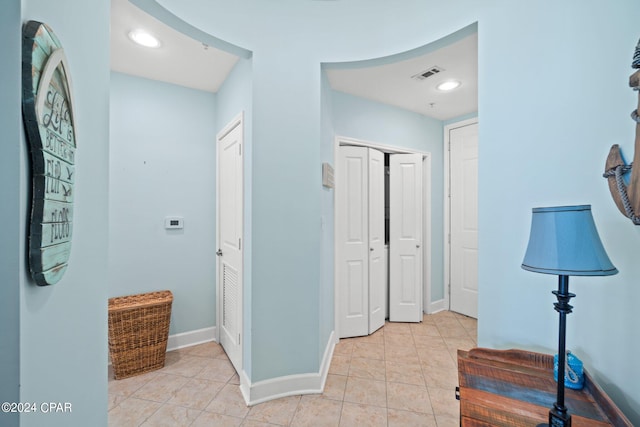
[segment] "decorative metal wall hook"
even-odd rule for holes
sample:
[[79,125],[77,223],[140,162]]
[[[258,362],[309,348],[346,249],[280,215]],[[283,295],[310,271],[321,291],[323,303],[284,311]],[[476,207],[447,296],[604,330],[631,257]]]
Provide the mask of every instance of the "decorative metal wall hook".
[[[621,213],[630,219],[634,225],[640,225],[640,122],[639,118],[640,108],[640,91],[638,95],[638,107],[632,111],[631,116],[635,123],[636,127],[636,132],[634,150],[634,161],[627,166],[622,158],[618,143],[612,146],[608,155],[605,166],[605,171],[603,175],[608,181],[609,188],[615,203]],[[632,68],[637,70],[630,76],[629,85],[635,92],[640,90],[640,39],[634,51],[632,62]],[[631,176],[628,186],[624,180],[624,175],[631,172]],[[639,167],[633,168],[635,162]]]

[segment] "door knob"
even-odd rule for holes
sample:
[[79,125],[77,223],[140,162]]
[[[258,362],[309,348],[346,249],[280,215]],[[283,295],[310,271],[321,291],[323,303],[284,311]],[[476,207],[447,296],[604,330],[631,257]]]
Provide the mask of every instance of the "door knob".
[[370,251],[373,252],[374,250],[373,246],[372,248],[371,246]]
[[218,249],[218,251],[216,253],[217,256],[222,256],[223,254],[221,249]]
[[416,244],[416,248],[420,248],[420,244]]

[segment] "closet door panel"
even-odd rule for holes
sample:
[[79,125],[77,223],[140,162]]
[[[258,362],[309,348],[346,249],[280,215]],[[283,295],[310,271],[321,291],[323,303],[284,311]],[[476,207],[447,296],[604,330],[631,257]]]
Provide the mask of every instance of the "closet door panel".
[[384,154],[374,149],[369,149],[368,174],[369,196],[369,320],[369,329],[367,333],[371,334],[384,325],[385,319],[386,295],[386,260],[384,256],[385,231],[384,210]]
[[420,322],[422,318],[422,218],[423,212],[422,191],[422,156],[418,154],[391,154],[390,159],[390,244],[390,277],[389,288],[390,292],[389,315],[389,321],[406,322]]
[[339,149],[339,173],[336,188],[337,207],[336,212],[337,246],[338,252],[337,263],[339,326],[339,338],[367,335],[369,330],[369,241],[368,236],[369,232],[368,213],[369,202],[368,191],[368,155],[367,148],[346,146]]

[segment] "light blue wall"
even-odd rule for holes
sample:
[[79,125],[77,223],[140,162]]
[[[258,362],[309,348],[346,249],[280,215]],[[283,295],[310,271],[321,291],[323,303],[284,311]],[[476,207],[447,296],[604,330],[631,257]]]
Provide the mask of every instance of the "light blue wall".
[[215,95],[216,99],[216,126],[217,132],[221,131],[227,124],[241,112],[244,112],[245,128],[245,146],[250,140],[251,131],[252,95],[252,58],[247,59],[240,58],[228,76]]
[[[5,229],[0,244],[1,250],[0,267],[0,335],[2,342],[0,349],[0,402],[18,402],[20,395],[19,387],[20,381],[20,289],[23,284],[24,273],[20,267],[25,254],[21,250],[21,243],[25,235],[21,220],[23,212],[21,190],[21,134],[22,130],[21,105],[21,26],[21,0],[11,0],[0,5],[0,54],[3,59],[0,63],[0,91],[3,95],[0,99],[0,127],[3,131],[3,142],[0,146],[0,180],[3,184],[2,196],[4,200],[0,204],[0,220]],[[18,414],[10,414],[0,413],[0,425],[10,427],[17,426],[19,421]]]
[[[111,192],[110,263],[111,275],[109,295],[114,296],[168,289],[174,293],[170,334],[176,334],[211,327],[216,325],[215,216],[216,165],[215,150],[216,135],[234,116],[245,111],[245,163],[251,164],[251,59],[240,59],[217,94],[113,72],[111,88]],[[164,230],[164,216],[183,216],[185,221],[185,230]],[[250,283],[250,269],[245,269],[245,279]],[[250,258],[250,239],[245,245]]]
[[244,237],[243,241],[244,253],[243,283],[244,287],[243,310],[244,315],[243,324],[243,369],[250,378],[251,368],[250,357],[251,353],[252,295],[251,291],[252,275],[252,178],[252,155],[253,151],[252,136],[252,58],[240,58],[225,81],[216,94],[216,131],[220,132],[232,119],[242,112],[244,127],[244,146],[243,150],[244,164]]
[[[253,381],[302,372],[317,372],[322,313],[317,298],[322,289],[320,279],[329,267],[321,262],[323,200],[321,196],[319,167],[324,156],[320,118],[320,63],[368,59],[406,51],[434,41],[475,21],[479,22],[479,107],[480,131],[479,210],[480,248],[479,273],[480,301],[479,342],[482,346],[531,348],[551,352],[555,350],[557,314],[552,310],[554,278],[525,272],[519,268],[528,236],[531,206],[591,203],[602,240],[621,274],[609,278],[572,278],[572,290],[579,295],[569,318],[568,345],[583,358],[594,376],[635,424],[640,424],[640,386],[634,374],[640,346],[633,317],[640,294],[636,281],[640,268],[635,258],[640,232],[617,212],[601,175],[608,147],[619,142],[630,159],[634,130],[628,116],[638,99],[627,87],[630,59],[635,45],[640,4],[634,0],[543,2],[404,0],[390,8],[383,0],[355,0],[348,2],[306,2],[283,0],[276,5],[257,0],[243,2],[162,0],[186,20],[219,37],[254,50],[252,204],[253,215],[252,344]],[[67,48],[76,95],[79,127],[78,174],[76,225],[70,268],[62,282],[49,288],[35,288],[27,277],[22,254],[18,271],[10,269],[8,279],[20,282],[20,400],[68,400],[74,404],[74,414],[61,417],[22,417],[23,425],[106,425],[106,354],[108,130],[108,2],[22,0],[22,19],[40,19],[50,23]],[[25,231],[27,214],[26,144],[22,137],[20,156],[4,143],[1,152],[21,165],[8,168],[9,181],[20,184],[19,225],[13,212],[2,209],[2,217]],[[20,103],[15,93],[2,101],[11,111]]]
[[[319,325],[320,329],[318,355],[321,360],[331,333],[334,329],[335,318],[334,313],[334,201],[335,189],[322,186],[320,195],[321,205],[321,259],[319,299]],[[326,73],[322,72],[321,85],[321,116],[320,120],[321,126],[321,161],[328,163],[335,169],[334,151],[333,102],[333,91],[330,86]]]
[[632,319],[640,294],[636,284],[640,268],[633,255],[640,240],[639,231],[616,211],[601,174],[610,143],[618,142],[630,153],[633,130],[628,115],[637,100],[627,86],[630,59],[635,45],[640,4],[634,0],[604,3],[591,0],[516,2],[505,0],[478,1],[400,0],[391,6],[385,0],[352,0],[348,2],[250,1],[158,0],[184,20],[209,33],[254,51],[253,254],[252,304],[254,380],[318,370],[318,297],[320,272],[321,208],[319,169],[322,160],[320,114],[320,63],[378,58],[417,48],[477,22],[479,35],[479,116],[480,124],[479,209],[480,247],[479,272],[479,345],[538,349],[554,352],[557,316],[552,307],[553,278],[525,272],[519,268],[529,232],[530,208],[537,205],[590,203],[604,243],[621,273],[610,278],[578,278],[571,283],[579,297],[569,321],[569,344],[585,361],[598,380],[636,424],[640,423],[640,383],[632,376],[640,346]]
[[[109,2],[105,0],[96,1],[64,0],[53,2],[46,0],[22,0],[22,21],[33,19],[46,22],[58,36],[65,50],[73,85],[77,140],[74,224],[72,248],[68,268],[63,278],[55,286],[39,287],[29,278],[24,259],[26,241],[24,237],[29,215],[27,193],[30,186],[27,170],[29,166],[27,144],[24,135],[20,138],[20,157],[13,156],[19,165],[20,223],[15,225],[20,233],[19,280],[13,283],[20,286],[20,402],[70,402],[73,412],[64,414],[33,413],[20,416],[20,425],[24,427],[107,426],[107,268],[108,244],[109,76]],[[7,113],[19,107],[19,99],[15,91],[3,92],[3,100],[13,93],[13,102]],[[10,63],[19,67],[14,58]],[[3,158],[6,144],[2,144]],[[17,181],[13,172],[11,181]]]
[[[196,15],[213,13],[217,19],[204,19],[207,26],[215,21],[225,29],[230,18],[241,26],[233,26],[233,32],[247,30],[252,42],[248,44],[242,39],[219,37],[248,50],[258,45],[261,53],[252,55],[252,99],[250,177],[250,202],[244,205],[252,211],[250,230],[250,264],[251,274],[250,283],[245,282],[245,307],[250,302],[251,308],[244,313],[245,331],[250,328],[250,345],[245,338],[244,366],[252,382],[293,374],[319,372],[319,311],[318,298],[320,278],[320,154],[320,69],[318,60],[304,60],[292,54],[287,42],[289,30],[281,31],[282,22],[270,21],[270,6],[264,3],[251,4],[251,13],[245,16],[245,5],[239,5],[241,10],[220,13],[214,5],[195,2],[193,11]],[[158,4],[152,0],[137,0],[136,4],[150,4],[149,10],[156,13]],[[195,24],[191,19],[174,21],[174,25]],[[172,12],[175,5],[160,3]],[[190,32],[197,33],[204,28],[191,28]],[[225,43],[220,45],[211,40],[213,44],[224,49]],[[217,36],[216,31],[207,31]]]
[[[346,136],[389,145],[434,153],[432,161],[442,163],[443,141],[443,126],[441,121],[410,111],[347,94],[339,91],[334,91],[333,98],[334,128],[337,135]],[[441,178],[439,182],[434,182],[434,186],[443,186]],[[441,168],[438,175],[442,176]]]
[[[110,218],[109,297],[168,289],[174,293],[170,335],[215,326],[215,223],[215,151],[216,129],[215,124],[215,94],[114,72],[111,76],[110,166]],[[184,230],[167,230],[163,224],[167,215],[184,217]]]
[[[253,382],[286,375],[317,372],[319,365],[319,312],[318,297],[320,277],[320,203],[321,180],[320,172],[320,66],[310,61],[293,61],[287,49],[254,53],[253,105],[252,208],[252,353],[251,357]],[[296,73],[290,72],[295,65]],[[288,76],[280,79],[273,76]]]
[[431,153],[431,222],[431,301],[444,299],[443,253],[443,148],[443,126],[441,121],[427,117],[423,115],[336,91],[333,95],[334,128],[336,135],[355,138],[386,145],[418,150]]
[[[502,2],[496,12],[482,11],[479,24],[479,124],[479,240],[480,249],[479,272],[479,344],[495,347],[521,347],[538,349],[549,353],[556,352],[558,317],[552,305],[555,298],[550,292],[558,287],[556,277],[525,272],[520,267],[528,239],[532,207],[591,203],[595,220],[605,247],[621,274],[604,278],[571,278],[571,290],[578,295],[572,302],[575,311],[568,317],[567,346],[586,362],[586,366],[636,426],[640,423],[640,389],[636,356],[640,351],[640,340],[628,337],[637,337],[635,316],[640,298],[640,289],[637,285],[640,268],[636,256],[640,239],[640,228],[634,226],[617,212],[602,174],[609,147],[618,142],[626,153],[631,153],[634,127],[628,113],[637,106],[637,95],[627,87],[634,47],[639,35],[640,2],[628,0],[613,3],[587,2]],[[606,67],[607,72],[585,72],[578,64],[588,58],[589,63]]]

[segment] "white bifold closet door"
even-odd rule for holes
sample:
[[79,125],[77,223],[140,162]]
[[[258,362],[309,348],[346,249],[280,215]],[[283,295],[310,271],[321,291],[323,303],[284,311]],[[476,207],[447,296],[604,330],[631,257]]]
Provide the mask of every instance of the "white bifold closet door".
[[422,271],[423,259],[422,238],[423,234],[422,225],[423,221],[422,156],[418,154],[391,154],[390,159],[390,230],[389,247],[390,251],[389,310],[389,320],[400,322],[422,322]]
[[369,149],[369,278],[369,335],[384,325],[385,319],[387,280],[386,281],[387,261],[384,250],[385,242],[385,195],[384,190],[385,182],[384,154],[374,149]]
[[339,172],[336,190],[337,205],[336,216],[338,263],[337,267],[339,302],[338,307],[340,320],[339,333],[340,338],[368,335],[384,325],[385,318],[386,290],[384,248],[384,156],[382,152],[364,147],[342,146],[339,150]]

